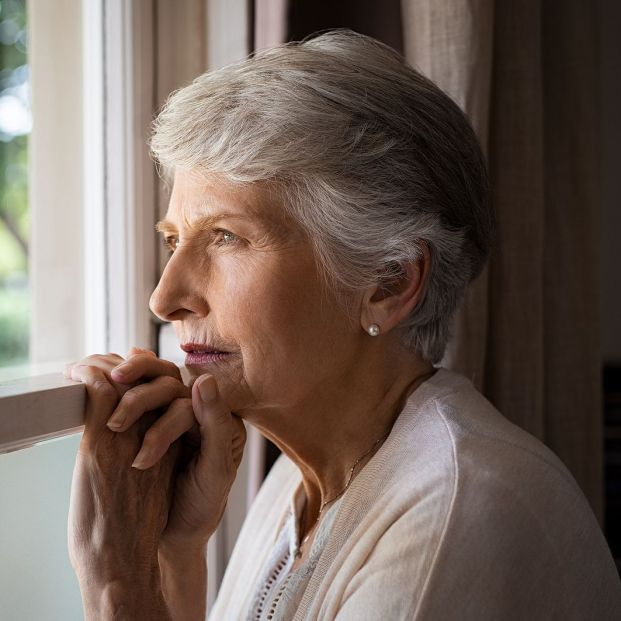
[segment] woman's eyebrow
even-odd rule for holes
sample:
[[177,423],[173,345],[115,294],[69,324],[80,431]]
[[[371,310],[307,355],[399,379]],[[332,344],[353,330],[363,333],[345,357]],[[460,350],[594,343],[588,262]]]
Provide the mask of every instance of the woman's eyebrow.
[[[186,222],[186,226],[193,231],[198,231],[206,229],[210,227],[216,222],[223,219],[235,219],[246,220],[257,223],[261,223],[261,220],[249,214],[245,214],[232,212],[220,212],[200,217],[190,222]],[[168,233],[177,232],[177,227],[174,222],[164,219],[155,225],[156,231],[163,233]]]

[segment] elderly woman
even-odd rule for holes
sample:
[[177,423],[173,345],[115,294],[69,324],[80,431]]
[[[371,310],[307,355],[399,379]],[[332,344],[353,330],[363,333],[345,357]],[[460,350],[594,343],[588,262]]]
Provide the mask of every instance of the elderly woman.
[[88,619],[204,619],[206,592],[206,544],[220,521],[245,443],[244,422],[255,427],[283,451],[263,485],[245,521],[210,618],[215,621],[310,620],[403,620],[612,619],[621,616],[621,587],[602,533],[580,489],[560,461],[541,443],[503,418],[466,378],[437,366],[445,350],[451,317],[468,283],[480,272],[488,254],[493,226],[484,161],[471,127],[457,105],[386,46],[353,32],[335,32],[268,51],[198,79],[172,96],[157,120],[151,148],[161,165],[175,177],[168,213],[158,227],[172,253],[150,303],[154,313],[173,324],[193,380],[184,385],[178,367],[136,348],[127,356],[91,356],[65,372],[88,387],[86,426],[74,473],[69,526],[71,562],[78,576]]

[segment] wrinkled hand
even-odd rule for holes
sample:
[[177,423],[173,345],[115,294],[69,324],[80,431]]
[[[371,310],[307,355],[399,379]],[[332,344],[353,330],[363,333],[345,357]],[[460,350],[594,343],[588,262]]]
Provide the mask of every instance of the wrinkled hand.
[[157,413],[152,412],[125,434],[115,434],[106,427],[107,420],[128,388],[112,381],[109,372],[118,362],[115,357],[88,357],[70,370],[71,377],[86,384],[87,402],[84,433],[79,447],[73,474],[68,525],[69,557],[83,589],[106,588],[114,584],[131,584],[146,591],[159,580],[158,559],[158,543],[166,526],[172,493],[173,475],[177,451],[173,451],[154,468],[144,472],[131,468],[131,464],[142,442],[145,431],[157,419]]
[[[104,378],[116,391],[117,399],[113,408],[111,399],[92,416],[96,424],[89,426],[89,414],[79,455],[98,453],[106,455],[126,484],[130,483],[135,475],[144,475],[152,492],[159,492],[159,504],[138,516],[137,512],[124,521],[126,531],[137,536],[144,530],[143,519],[151,523],[145,530],[156,539],[148,549],[147,557],[158,546],[169,554],[203,546],[214,531],[220,520],[243,453],[245,430],[242,420],[231,413],[221,400],[213,376],[205,375],[197,379],[192,389],[183,384],[178,368],[171,363],[159,359],[151,352],[133,348],[126,362],[119,355],[93,356],[67,368],[66,375],[92,386],[89,393],[109,392],[102,382]],[[122,493],[118,493],[119,481],[112,478],[118,504],[122,505]],[[80,498],[85,492],[76,484],[72,490],[72,497]],[[159,513],[168,502],[168,513],[163,525]],[[122,417],[125,421],[113,432],[112,422]],[[123,493],[131,495],[141,492],[129,485]],[[142,441],[142,447],[134,462],[135,468],[128,468]],[[119,363],[125,363],[122,369],[114,370]],[[163,412],[158,416],[153,410]]]

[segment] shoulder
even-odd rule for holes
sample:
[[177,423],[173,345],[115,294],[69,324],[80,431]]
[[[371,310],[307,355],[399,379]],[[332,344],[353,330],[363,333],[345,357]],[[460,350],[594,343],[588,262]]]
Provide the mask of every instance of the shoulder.
[[584,497],[579,487],[561,460],[539,440],[502,416],[490,402],[476,390],[470,381],[458,374],[441,368],[428,383],[420,397],[409,400],[401,416],[403,420],[391,450],[394,459],[401,461],[402,465],[395,473],[394,482],[408,489],[412,486],[416,488],[428,477],[456,498],[478,505],[488,496],[493,500],[499,494],[526,492],[524,502],[535,510],[543,503],[547,505],[551,486],[555,489],[554,499],[560,502],[562,497],[568,502],[582,502]]
[[[584,496],[565,466],[543,443],[508,421],[463,377],[441,369],[418,396],[412,396],[402,414],[386,452],[381,485],[370,512],[359,523],[361,542],[370,529],[376,533],[367,540],[368,550],[358,550],[366,559],[344,589],[342,602],[359,593],[368,592],[369,583],[382,590],[396,580],[408,600],[400,602],[410,613],[419,612],[422,618],[454,618],[449,602],[460,601],[462,619],[479,618],[483,601],[492,615],[509,615],[509,609],[527,611],[529,606],[555,614],[561,609],[574,612],[567,618],[577,618],[577,610],[602,609],[621,593],[611,557],[598,524]],[[399,601],[401,590],[393,596]]]
[[577,483],[559,458],[539,440],[505,418],[463,376],[441,369],[418,400],[410,400],[403,413],[404,421],[390,454],[401,463],[389,480],[408,500],[403,506],[413,518],[425,504],[437,505],[443,516],[437,515],[432,528],[439,529],[442,522],[445,538],[463,529],[485,530],[486,541],[489,545],[512,531],[526,537],[525,524],[533,538],[538,531],[542,534],[554,532],[546,543],[551,546],[564,545],[563,537],[587,530],[601,534],[593,513]]

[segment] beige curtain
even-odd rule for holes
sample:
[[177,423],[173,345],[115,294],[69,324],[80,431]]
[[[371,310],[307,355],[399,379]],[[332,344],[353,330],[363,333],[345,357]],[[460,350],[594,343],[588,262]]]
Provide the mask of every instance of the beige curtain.
[[602,416],[600,379],[601,358],[598,340],[597,232],[598,215],[596,129],[597,92],[596,21],[593,4],[574,0],[559,2],[540,0],[402,0],[405,52],[408,60],[453,96],[469,115],[487,152],[498,224],[497,243],[487,272],[472,286],[455,321],[455,336],[443,363],[470,376],[505,416],[544,441],[564,461],[586,494],[600,522],[603,514]]

